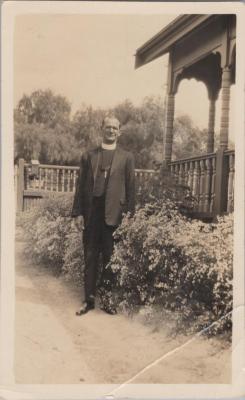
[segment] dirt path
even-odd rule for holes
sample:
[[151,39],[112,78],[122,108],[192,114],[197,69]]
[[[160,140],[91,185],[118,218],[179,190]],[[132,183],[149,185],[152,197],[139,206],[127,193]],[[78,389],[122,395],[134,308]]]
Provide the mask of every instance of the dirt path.
[[[163,329],[159,330],[144,325],[136,319],[130,319],[122,315],[110,316],[98,309],[92,311],[82,317],[75,317],[75,311],[80,305],[80,290],[62,278],[56,278],[45,268],[30,264],[23,256],[23,242],[18,240],[16,246],[16,352],[15,369],[16,383],[43,383],[47,384],[64,383],[122,383],[129,379],[156,359],[188,340],[187,337],[169,338]],[[167,358],[135,379],[132,383],[230,383],[231,375],[231,353],[229,348],[224,348],[223,344],[216,339],[208,340],[199,338],[186,347]]]

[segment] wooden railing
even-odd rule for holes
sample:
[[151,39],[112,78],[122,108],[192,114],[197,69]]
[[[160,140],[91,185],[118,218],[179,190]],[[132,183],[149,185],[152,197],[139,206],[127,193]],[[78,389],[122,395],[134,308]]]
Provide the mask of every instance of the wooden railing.
[[[214,153],[192,158],[174,161],[170,163],[170,170],[175,180],[180,184],[189,187],[192,194],[196,201],[195,211],[205,214],[217,214],[233,211],[234,205],[234,185],[235,163],[235,155],[234,151],[224,151],[220,157],[219,153]],[[17,188],[16,193],[16,202],[18,210],[25,210],[38,203],[45,193],[55,192],[68,193],[74,193],[78,175],[79,167],[69,166],[61,166],[40,164],[36,166],[26,163],[22,160],[19,160],[19,165],[15,172],[15,179]],[[147,170],[135,169],[137,191],[140,192],[157,172],[154,170]],[[221,159],[222,164],[219,164]]]
[[196,200],[196,210],[201,211],[207,212],[211,212],[213,204],[214,198],[215,172],[216,162],[216,158],[215,154],[210,154],[206,156],[196,157],[191,159],[187,159],[176,161],[171,163],[170,167],[173,175],[178,183],[188,186],[190,189],[191,193]]
[[[196,200],[196,211],[207,213],[212,213],[214,208],[216,181],[216,153],[207,154],[207,155],[174,161],[170,163],[170,169],[176,181],[180,184],[188,186],[190,189],[191,193]],[[229,212],[233,211],[234,205],[234,183],[235,161],[235,155],[234,151],[225,151],[224,156],[224,164],[225,166],[224,171],[226,186],[225,194],[226,198],[226,205],[225,212]]]
[[[71,166],[61,166],[40,164],[33,168],[33,164],[25,163],[23,159],[19,161],[19,165],[16,171],[15,181],[17,182],[16,187],[17,200],[16,202],[18,211],[27,210],[38,204],[44,196],[46,194],[51,193],[75,193],[76,183],[78,175],[79,167]],[[147,170],[135,169],[136,183],[136,189],[139,193],[142,191],[146,184],[157,171],[151,170]]]
[[25,190],[51,191],[54,192],[74,192],[75,190],[76,180],[78,175],[79,167],[63,166],[50,165],[40,164],[38,170],[38,174],[33,174],[31,164],[25,164],[24,174],[24,186]]
[[[33,174],[31,164],[24,164],[24,190],[34,191],[36,190],[40,191],[63,192],[75,192],[76,182],[78,175],[79,167],[69,166],[62,166],[48,165],[40,164],[38,170],[38,174]],[[148,170],[136,169],[135,172],[137,188],[140,191],[146,181],[150,180],[155,172],[154,170]]]

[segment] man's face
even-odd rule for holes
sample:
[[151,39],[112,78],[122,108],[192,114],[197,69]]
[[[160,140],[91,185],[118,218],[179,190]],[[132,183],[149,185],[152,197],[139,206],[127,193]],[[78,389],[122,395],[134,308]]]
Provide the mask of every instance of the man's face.
[[102,130],[103,136],[103,142],[107,144],[112,144],[116,142],[118,137],[120,134],[119,125],[119,121],[115,118],[105,118],[104,123]]

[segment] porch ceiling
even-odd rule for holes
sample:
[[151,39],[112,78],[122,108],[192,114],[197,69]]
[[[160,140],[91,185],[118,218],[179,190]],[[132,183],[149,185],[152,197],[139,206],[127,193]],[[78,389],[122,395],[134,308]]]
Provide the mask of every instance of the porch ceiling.
[[208,22],[218,17],[215,15],[205,15],[207,14],[199,15],[194,14],[188,15],[185,14],[180,16],[175,19],[162,30],[157,34],[136,50],[135,61],[135,68],[138,68],[169,52],[175,45],[185,37],[189,36],[195,32],[199,28],[204,26]]
[[189,79],[194,78],[199,81],[202,81],[206,85],[208,92],[210,98],[217,99],[218,93],[221,87],[222,74],[222,70],[220,66],[220,56],[217,52],[217,54],[210,54],[204,58],[189,66],[190,67],[183,68],[181,74],[177,75],[175,85],[176,85],[175,90],[177,92],[178,87],[177,87],[181,80],[186,78]]

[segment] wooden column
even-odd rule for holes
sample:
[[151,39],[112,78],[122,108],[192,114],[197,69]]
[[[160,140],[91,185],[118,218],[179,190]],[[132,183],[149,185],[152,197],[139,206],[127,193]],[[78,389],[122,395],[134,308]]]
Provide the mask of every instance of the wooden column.
[[229,128],[229,119],[230,97],[231,75],[231,71],[229,67],[224,67],[222,73],[222,82],[221,89],[222,87],[221,109],[221,115],[220,136],[220,147],[221,149],[226,150],[228,146]]
[[215,109],[216,99],[212,98],[210,98],[209,109],[209,116],[208,129],[207,148],[207,153],[213,153],[214,149],[214,136],[215,118]]
[[211,193],[211,159],[206,159],[205,162],[206,171],[205,182],[205,186],[204,203],[204,211],[206,212],[210,212]]
[[223,148],[219,148],[216,154],[216,168],[215,187],[214,191],[215,193],[213,209],[214,215],[218,215],[223,213],[227,211],[227,198],[228,176],[229,166],[228,161],[228,157],[225,157],[225,151]]
[[173,133],[173,129],[174,113],[175,98],[174,94],[168,94],[167,100],[166,119],[165,131],[164,150],[164,162],[166,166],[171,160],[172,154]]

